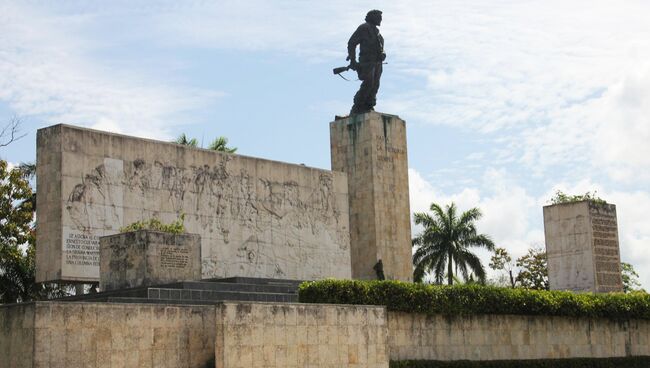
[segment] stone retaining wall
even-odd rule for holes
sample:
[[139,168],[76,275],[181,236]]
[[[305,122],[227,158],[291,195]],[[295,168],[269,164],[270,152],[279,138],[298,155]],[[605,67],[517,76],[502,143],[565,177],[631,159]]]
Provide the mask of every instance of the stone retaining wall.
[[33,367],[34,357],[32,352],[36,353],[34,349],[34,303],[0,307],[0,368],[6,368],[10,367],[21,368]]
[[384,307],[282,303],[227,302],[219,305],[195,306],[53,302],[38,302],[0,307],[0,368],[17,367],[148,367],[237,368],[241,367],[388,368],[388,360],[505,360],[622,357],[627,356],[650,356],[650,321],[637,320],[616,322],[602,319],[532,316],[505,316],[495,315],[452,317],[386,312]]
[[303,304],[235,303],[225,303],[217,307],[218,320],[216,338],[216,368],[241,368],[245,367],[288,368],[310,367],[331,368],[347,367],[356,368],[388,368],[388,360],[386,338],[386,311],[381,307]]
[[429,360],[503,360],[546,359],[588,357],[598,358],[603,357],[650,356],[650,321],[637,320],[617,322],[604,319],[534,316],[494,315],[483,315],[459,317],[430,316],[415,314],[388,312],[388,339],[390,360],[420,359]]
[[174,306],[134,304],[69,303],[54,302],[38,302],[19,305],[0,307],[0,368],[15,367],[135,367],[203,367],[214,360],[214,349],[215,319],[214,306]]

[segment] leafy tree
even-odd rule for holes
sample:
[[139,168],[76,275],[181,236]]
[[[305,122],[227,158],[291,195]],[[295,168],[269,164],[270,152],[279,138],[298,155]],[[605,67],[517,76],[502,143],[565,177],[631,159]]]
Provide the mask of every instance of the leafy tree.
[[517,282],[523,287],[528,289],[545,290],[549,290],[547,258],[545,251],[538,247],[533,247],[528,250],[528,253],[516,260],[516,266],[520,268],[520,270],[515,280]]
[[237,147],[229,147],[227,146],[228,140],[225,136],[221,136],[217,138],[207,147],[211,150],[219,151],[229,153],[234,153],[237,151]]
[[595,190],[593,193],[587,192],[581,195],[570,195],[566,194],[560,190],[557,190],[554,196],[549,200],[550,204],[556,204],[577,202],[587,200],[602,204],[608,203],[603,199],[597,196]]
[[65,290],[56,285],[43,285],[35,283],[35,253],[34,210],[35,196],[29,184],[30,172],[23,166],[10,169],[6,160],[0,160],[0,303],[20,302],[63,295]]
[[500,271],[505,271],[508,275],[510,287],[514,288],[518,286],[529,289],[548,290],[548,273],[547,268],[546,253],[538,247],[531,247],[524,256],[520,257],[513,262],[512,258],[505,248],[496,248],[489,264],[490,268]]
[[515,269],[516,265],[512,260],[512,258],[505,248],[496,248],[493,255],[490,260],[489,267],[495,270],[500,270],[504,271],[508,274],[510,286],[515,289],[516,284],[516,280],[514,274]]
[[472,247],[483,247],[489,250],[494,250],[494,245],[491,239],[486,235],[477,233],[475,222],[482,216],[479,208],[473,208],[457,216],[457,208],[453,202],[443,210],[438,204],[432,203],[430,209],[433,215],[426,213],[414,213],[415,224],[424,225],[424,230],[413,239],[413,246],[417,248],[413,256],[413,261],[415,266],[414,277],[415,282],[421,282],[427,272],[433,272],[435,283],[442,283],[445,276],[449,285],[453,285],[454,267],[459,270],[465,279],[469,279],[469,269],[480,282],[485,282],[486,272],[479,258],[468,249]]
[[624,262],[621,262],[622,277],[623,285],[623,291],[626,293],[637,291],[645,291],[641,287],[639,280],[639,276],[636,272],[632,264]]

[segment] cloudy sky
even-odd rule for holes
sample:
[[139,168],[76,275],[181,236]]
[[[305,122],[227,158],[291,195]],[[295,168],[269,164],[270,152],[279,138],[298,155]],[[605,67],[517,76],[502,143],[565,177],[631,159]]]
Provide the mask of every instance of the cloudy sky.
[[0,122],[20,116],[26,137],[0,151],[0,157],[15,162],[35,160],[35,129],[57,123],[67,123],[140,136],[168,140],[184,132],[206,143],[217,135],[225,135],[244,154],[329,169],[329,123],[336,114],[346,114],[358,84],[331,75],[331,68],[345,64],[347,38],[371,8],[383,9],[387,57],[377,110],[398,115],[407,121],[412,212],[426,210],[431,202],[445,204],[454,201],[463,209],[478,206],[485,212],[479,229],[493,237],[497,244],[520,256],[531,246],[544,244],[542,209],[557,188],[573,194],[591,191],[617,205],[622,259],[635,265],[645,287],[650,287],[650,29],[648,1],[461,0],[449,1],[139,1],[74,1],[57,2],[0,0]]

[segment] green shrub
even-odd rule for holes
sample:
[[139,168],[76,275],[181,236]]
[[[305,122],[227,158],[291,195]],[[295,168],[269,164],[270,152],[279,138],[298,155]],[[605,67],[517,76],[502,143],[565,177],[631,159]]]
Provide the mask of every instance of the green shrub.
[[566,194],[558,189],[550,200],[550,204],[557,204],[570,203],[588,200],[594,203],[602,205],[608,204],[605,200],[597,196],[595,190],[593,193],[589,192],[581,195],[572,195]]
[[135,222],[127,226],[120,228],[121,233],[142,230],[148,230],[165,232],[175,234],[181,234],[186,232],[184,221],[185,215],[181,214],[179,218],[175,221],[169,224],[162,223],[159,219],[153,218],[152,219]]
[[623,357],[621,358],[586,358],[564,359],[531,360],[489,361],[453,361],[449,362],[437,361],[390,361],[390,368],[521,368],[625,368],[645,368],[650,367],[650,357]]
[[598,317],[618,320],[635,319],[650,319],[650,295],[643,293],[625,294],[621,293],[599,294],[578,294],[570,292],[502,288],[478,285],[458,285],[452,286],[419,284],[396,281],[364,281],[327,279],[321,281],[305,282],[299,286],[299,301],[305,303],[358,304],[386,306],[388,310],[414,313],[456,315],[492,314],[537,315],[587,317]]

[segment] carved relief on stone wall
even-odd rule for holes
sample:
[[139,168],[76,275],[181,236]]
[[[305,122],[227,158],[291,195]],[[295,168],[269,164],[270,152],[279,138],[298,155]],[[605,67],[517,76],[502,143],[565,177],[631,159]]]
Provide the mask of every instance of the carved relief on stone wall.
[[[336,276],[336,267],[349,267],[349,233],[334,193],[332,174],[324,172],[315,175],[315,179],[303,180],[303,176],[310,177],[317,170],[305,169],[299,179],[260,177],[248,170],[246,165],[232,162],[232,156],[220,155],[213,165],[178,167],[162,160],[149,161],[142,159],[127,161],[108,159],[88,173],[70,191],[65,209],[73,227],[77,230],[92,233],[102,229],[114,232],[126,224],[123,219],[141,220],[160,216],[186,214],[185,223],[187,230],[202,235],[202,277],[251,276],[285,278],[319,278],[327,275]],[[340,275],[349,275],[348,269]]]

